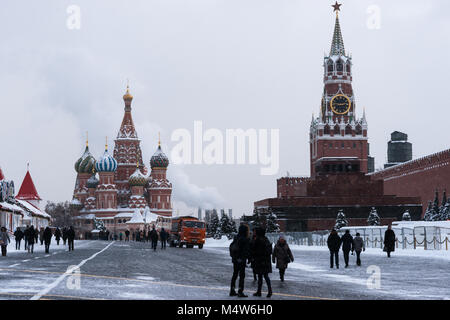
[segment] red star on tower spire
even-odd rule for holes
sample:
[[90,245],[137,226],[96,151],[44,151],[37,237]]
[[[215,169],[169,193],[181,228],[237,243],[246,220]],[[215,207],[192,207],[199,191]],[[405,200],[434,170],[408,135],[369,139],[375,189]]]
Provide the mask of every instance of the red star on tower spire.
[[337,15],[340,10],[340,6],[343,4],[339,4],[336,0],[336,3],[334,5],[330,5],[334,8],[334,10],[336,13]]

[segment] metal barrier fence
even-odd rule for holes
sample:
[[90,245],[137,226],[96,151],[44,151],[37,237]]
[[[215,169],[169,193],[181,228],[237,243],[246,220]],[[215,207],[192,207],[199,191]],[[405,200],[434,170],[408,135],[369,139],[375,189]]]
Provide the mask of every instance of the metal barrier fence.
[[[421,226],[412,228],[398,227],[393,226],[392,229],[396,235],[396,249],[412,249],[435,250],[448,250],[450,245],[450,228]],[[339,236],[343,235],[347,229],[350,230],[351,235],[355,236],[358,232],[364,240],[366,248],[383,248],[384,244],[384,234],[387,227],[352,227],[348,228],[343,228],[338,231]],[[285,237],[287,242],[293,245],[316,246],[327,246],[327,241],[330,231],[316,231],[312,232],[288,232],[282,233]],[[271,242],[276,243],[281,233],[268,233],[266,235]]]

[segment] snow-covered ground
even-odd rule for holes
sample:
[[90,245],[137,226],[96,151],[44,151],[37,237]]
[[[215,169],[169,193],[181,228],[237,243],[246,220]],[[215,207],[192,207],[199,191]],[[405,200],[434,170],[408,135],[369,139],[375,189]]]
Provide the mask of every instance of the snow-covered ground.
[[[349,268],[344,268],[344,262],[342,250],[339,255],[340,265],[340,270],[329,268],[329,252],[327,247],[319,246],[310,246],[290,245],[295,261],[289,265],[286,275],[287,280],[296,281],[300,285],[305,282],[316,282],[325,283],[333,288],[354,290],[356,296],[360,295],[362,299],[398,299],[450,299],[450,282],[447,273],[450,257],[450,251],[443,250],[401,249],[394,252],[391,258],[387,258],[386,253],[376,248],[368,248],[361,256],[363,267],[356,266],[356,255],[350,255],[350,263]],[[220,240],[208,239],[204,249],[228,255],[228,247],[231,242],[225,238]],[[372,272],[379,272],[379,287],[373,288],[377,275]],[[271,277],[276,279],[277,271],[275,267]]]

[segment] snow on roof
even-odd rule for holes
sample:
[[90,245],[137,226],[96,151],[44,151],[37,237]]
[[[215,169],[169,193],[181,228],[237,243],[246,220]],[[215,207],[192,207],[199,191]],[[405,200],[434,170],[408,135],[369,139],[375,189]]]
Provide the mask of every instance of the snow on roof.
[[0,202],[0,209],[4,209],[5,210],[10,211],[24,215],[24,210],[18,206],[17,205],[5,202]]
[[146,223],[152,222],[156,222],[156,221],[159,216],[160,215],[154,214],[156,213],[151,212],[148,206],[146,206],[143,215],[143,217]]
[[31,212],[32,215],[34,215],[49,219],[52,217],[44,211],[41,210],[33,205],[27,201],[23,200],[20,200],[16,198],[16,201],[27,210]]
[[97,229],[95,229],[90,232],[92,233],[98,233],[101,231]]
[[95,218],[96,218],[95,214],[84,214],[86,215],[82,215],[74,217],[76,219],[80,219],[91,220]]
[[130,224],[143,224],[144,222],[144,220],[139,210],[139,209],[136,208],[131,219],[125,223]]
[[113,217],[116,218],[125,218],[132,217],[133,215],[133,213],[131,212],[123,212],[118,214],[117,214]]
[[25,200],[41,200],[41,199],[38,194],[30,174],[28,170],[21,185],[19,192],[16,197],[16,199]]

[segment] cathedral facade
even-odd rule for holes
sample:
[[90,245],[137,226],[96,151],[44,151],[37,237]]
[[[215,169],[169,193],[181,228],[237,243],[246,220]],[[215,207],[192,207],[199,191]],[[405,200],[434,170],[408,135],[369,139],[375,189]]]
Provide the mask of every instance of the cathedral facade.
[[114,143],[114,149],[111,155],[106,142],[104,153],[96,160],[90,152],[87,140],[84,153],[75,163],[76,179],[72,202],[73,216],[80,237],[89,237],[89,232],[97,229],[99,225],[103,226],[112,234],[117,235],[127,229],[131,231],[147,229],[152,225],[159,224],[159,227],[172,216],[172,185],[166,176],[169,160],[162,150],[160,140],[156,151],[150,160],[150,173],[144,163],[140,145],[141,141],[138,137],[133,121],[131,104],[133,98],[128,87],[123,98],[125,104],[123,120]]

